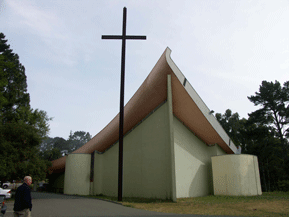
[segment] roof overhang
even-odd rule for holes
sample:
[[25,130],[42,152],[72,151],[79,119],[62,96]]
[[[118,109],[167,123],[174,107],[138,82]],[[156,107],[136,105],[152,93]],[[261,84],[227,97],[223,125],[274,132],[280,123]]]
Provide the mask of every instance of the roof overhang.
[[[125,106],[124,109],[124,135],[143,119],[153,110],[159,105],[167,99],[167,75],[170,74],[172,79],[172,94],[173,114],[182,122],[200,139],[208,145],[218,144],[227,154],[234,154],[237,149],[219,123],[199,96],[188,81],[185,82],[185,77],[178,68],[170,57],[171,51],[168,47],[166,49],[152,70],[143,83]],[[72,153],[91,153],[95,151],[103,152],[113,145],[119,138],[119,113],[114,119],[87,143]],[[64,172],[66,157],[63,157],[53,161],[50,169],[54,172]]]

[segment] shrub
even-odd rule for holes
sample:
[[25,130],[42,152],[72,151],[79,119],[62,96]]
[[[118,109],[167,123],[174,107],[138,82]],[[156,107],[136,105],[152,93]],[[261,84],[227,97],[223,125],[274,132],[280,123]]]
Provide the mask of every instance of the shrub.
[[280,191],[287,192],[289,191],[289,180],[282,180],[280,181],[279,179],[278,183],[278,187]]

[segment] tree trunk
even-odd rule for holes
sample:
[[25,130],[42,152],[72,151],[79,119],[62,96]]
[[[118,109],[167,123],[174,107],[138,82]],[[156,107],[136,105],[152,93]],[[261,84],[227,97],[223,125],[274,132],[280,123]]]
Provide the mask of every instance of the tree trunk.
[[269,193],[271,191],[270,184],[270,180],[269,171],[268,158],[267,159],[267,171],[269,183]]
[[265,163],[261,162],[262,167],[261,165],[263,173],[263,178],[264,182],[265,192],[267,192],[267,188],[265,174],[264,168],[264,164]]

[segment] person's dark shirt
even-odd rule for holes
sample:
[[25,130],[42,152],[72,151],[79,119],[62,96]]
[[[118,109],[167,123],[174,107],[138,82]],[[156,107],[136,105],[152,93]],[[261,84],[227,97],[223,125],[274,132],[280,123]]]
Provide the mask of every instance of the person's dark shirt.
[[32,207],[31,196],[31,191],[29,187],[26,183],[23,183],[22,185],[17,188],[15,196],[14,209],[14,211],[20,211],[24,209],[29,208],[31,212]]

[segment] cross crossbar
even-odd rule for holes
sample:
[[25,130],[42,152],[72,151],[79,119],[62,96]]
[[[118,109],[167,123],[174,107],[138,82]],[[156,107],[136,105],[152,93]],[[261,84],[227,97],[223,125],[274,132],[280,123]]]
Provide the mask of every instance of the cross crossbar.
[[127,35],[123,37],[124,36],[118,35],[120,36],[116,35],[102,35],[102,39],[135,39],[142,40],[146,40],[146,36],[133,36]]

